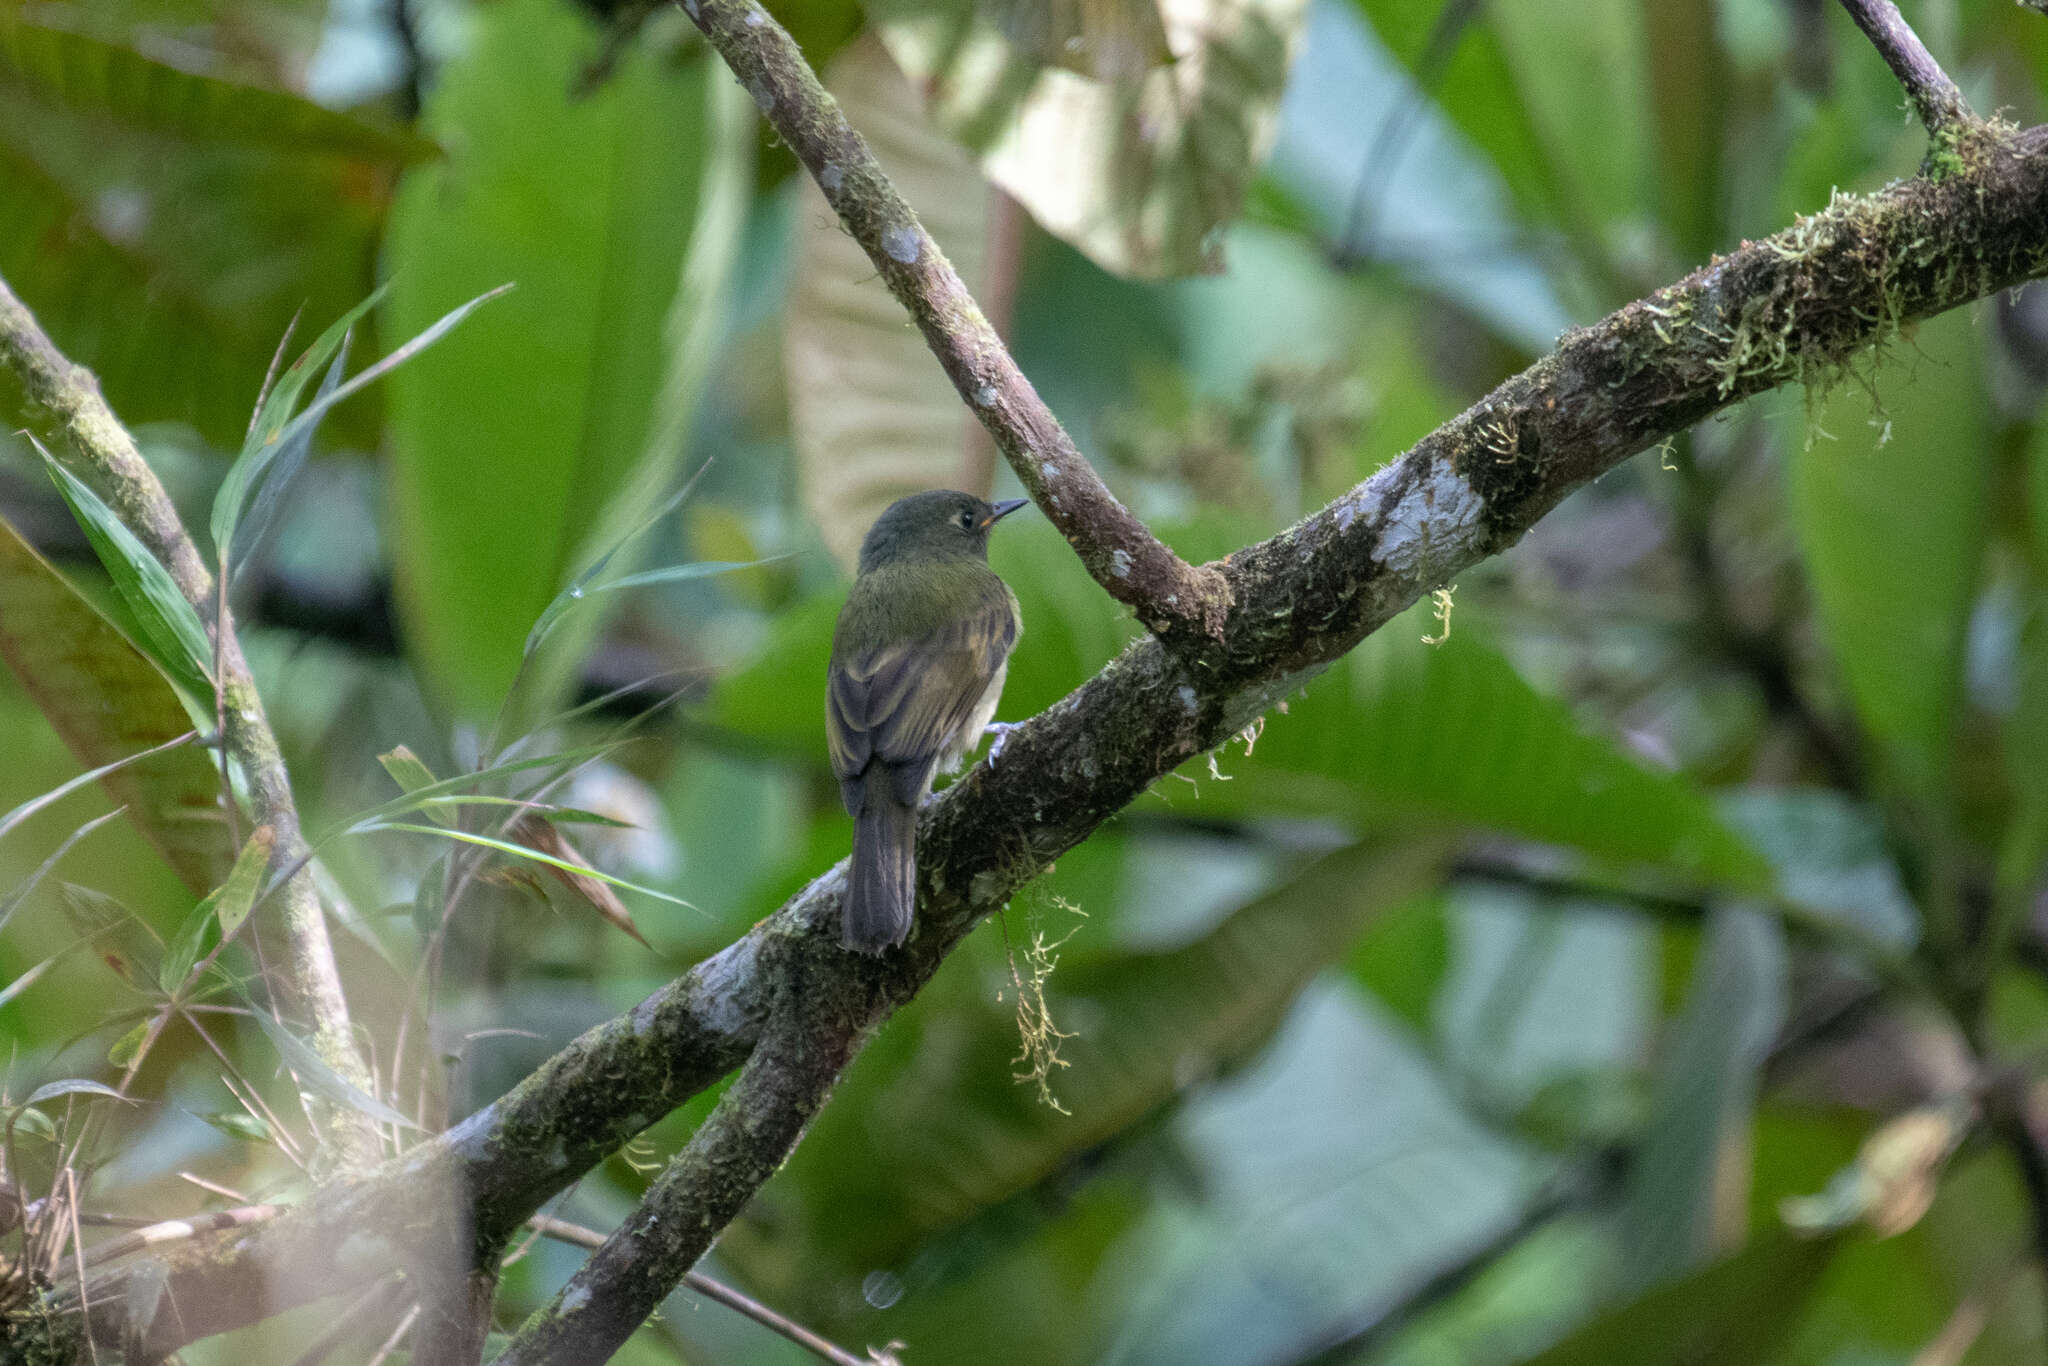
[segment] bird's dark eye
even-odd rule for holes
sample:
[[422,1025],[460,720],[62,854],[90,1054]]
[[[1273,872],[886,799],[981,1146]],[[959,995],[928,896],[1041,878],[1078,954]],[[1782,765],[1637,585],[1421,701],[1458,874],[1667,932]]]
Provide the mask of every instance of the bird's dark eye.
[[972,530],[974,525],[974,518],[972,512],[963,510],[958,517],[959,524],[963,529]]

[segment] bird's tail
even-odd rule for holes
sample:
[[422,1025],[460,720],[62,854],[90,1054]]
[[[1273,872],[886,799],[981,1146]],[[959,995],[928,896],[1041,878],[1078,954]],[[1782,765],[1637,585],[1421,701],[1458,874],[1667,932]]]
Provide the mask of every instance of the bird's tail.
[[842,945],[852,951],[875,954],[903,943],[910,931],[915,900],[915,840],[918,809],[898,802],[876,782],[867,793],[856,818],[849,878],[843,910]]

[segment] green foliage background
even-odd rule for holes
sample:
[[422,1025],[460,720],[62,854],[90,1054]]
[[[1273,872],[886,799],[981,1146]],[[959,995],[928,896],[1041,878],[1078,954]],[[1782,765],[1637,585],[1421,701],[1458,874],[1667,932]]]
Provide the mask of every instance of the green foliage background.
[[[1968,1107],[1998,1077],[2026,1106],[2048,1035],[2048,307],[2036,291],[1932,320],[1825,392],[1768,394],[1575,496],[1518,546],[1383,630],[1242,737],[1172,777],[1033,885],[865,1050],[794,1159],[721,1242],[706,1268],[850,1347],[902,1341],[905,1362],[1270,1364],[1999,1362],[2038,1359],[2048,1333],[2016,1145]],[[496,285],[516,288],[333,415],[232,581],[245,636],[313,833],[339,828],[399,794],[378,756],[404,744],[437,776],[627,737],[550,796],[631,824],[562,826],[605,870],[691,904],[624,893],[645,948],[559,888],[428,836],[374,831],[322,844],[323,887],[386,1105],[433,1128],[495,1096],[541,1057],[740,934],[847,848],[818,725],[823,663],[863,496],[987,462],[942,386],[855,381],[864,357],[923,364],[864,264],[816,245],[835,226],[680,14],[548,0],[0,2],[0,269],[71,357],[93,369],[198,528],[293,316],[303,341],[388,284],[355,336],[350,372]],[[1008,329],[1024,369],[1118,490],[1190,559],[1225,555],[1344,491],[1546,348],[1555,335],[1845,192],[1913,173],[1924,145],[1881,61],[1835,8],[1797,0],[1585,0],[1585,4],[1194,0],[1162,11],[1175,65],[1125,74],[1005,46],[1018,14],[938,0],[773,0],[827,77],[859,68],[851,116],[912,121],[878,140],[1015,305]],[[304,1060],[248,1014],[157,1019],[238,897],[198,750],[177,749],[29,812],[17,805],[184,728],[146,605],[107,578],[27,443],[11,437],[0,489],[0,837],[0,1018],[10,1103],[52,1080],[134,1075],[134,1107],[74,1089],[42,1100],[6,1175],[33,1194],[64,1134],[103,1110],[89,1208],[169,1217],[217,1202],[179,1172],[267,1200],[302,1192]],[[1051,706],[1134,634],[1046,525],[1018,518],[994,548],[1027,620],[1001,716]],[[2048,119],[2048,21],[2002,0],[1925,0],[1905,10],[1980,110]],[[756,1325],[679,1293],[618,1359],[774,1365],[806,1358]],[[577,1187],[559,1213],[608,1228],[710,1102],[702,1097]],[[1969,1115],[1926,1171],[1886,1184],[1863,1144],[1902,1115]],[[333,1318],[330,1304],[185,1352],[188,1363],[284,1359]],[[583,1254],[540,1241],[507,1274],[501,1324],[544,1302]],[[604,563],[604,581],[659,565],[712,564],[613,593],[580,576],[696,471],[689,497]],[[1039,1087],[1019,1023],[1041,987],[1059,1054]],[[589,588],[529,656],[529,631],[572,580]],[[877,90],[891,63],[931,105]]]

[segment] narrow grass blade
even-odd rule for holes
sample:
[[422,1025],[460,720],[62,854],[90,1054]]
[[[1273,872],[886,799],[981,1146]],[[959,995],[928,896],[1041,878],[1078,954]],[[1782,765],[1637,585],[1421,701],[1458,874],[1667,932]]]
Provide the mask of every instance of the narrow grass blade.
[[210,700],[213,690],[210,674],[212,646],[198,614],[172,581],[168,570],[144,546],[98,495],[56,460],[41,442],[30,436],[53,479],[136,620],[152,658],[196,701]]
[[696,909],[692,903],[634,882],[607,874],[588,866],[552,856],[517,843],[468,832],[402,822],[379,822],[350,828],[356,833],[370,833],[378,831],[421,834],[459,841],[487,848],[524,860],[540,863],[558,870],[594,879],[604,883],[690,909]]

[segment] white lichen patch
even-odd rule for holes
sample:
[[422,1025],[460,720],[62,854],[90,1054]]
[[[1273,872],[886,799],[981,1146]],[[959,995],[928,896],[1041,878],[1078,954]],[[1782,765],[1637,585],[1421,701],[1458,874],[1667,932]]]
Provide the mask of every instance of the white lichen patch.
[[1182,710],[1189,715],[1194,715],[1198,709],[1199,699],[1195,690],[1191,686],[1183,684],[1176,688],[1175,693],[1176,698]]
[[1132,557],[1124,550],[1120,548],[1112,550],[1110,562],[1111,573],[1118,578],[1128,578],[1132,567]]
[[766,16],[757,6],[747,11],[744,22],[749,27],[761,27],[766,21]]
[[999,397],[999,393],[996,386],[985,383],[978,386],[974,395],[976,403],[982,407],[994,407]]
[[841,167],[835,163],[826,163],[819,173],[818,180],[823,190],[828,194],[836,194],[843,185],[844,173]]
[[1047,461],[1041,464],[1041,475],[1048,482],[1055,480],[1059,475],[1059,470],[1053,462]]
[[[1479,557],[1485,499],[1461,476],[1442,463],[1436,463],[1422,479],[1409,483],[1390,507],[1382,502],[1375,556],[1388,573],[1425,584],[1437,585]],[[1369,484],[1367,494],[1376,492]]]
[[912,264],[917,261],[921,250],[920,234],[914,226],[897,226],[886,229],[882,235],[881,244],[886,255],[902,264]]
[[563,1294],[560,1308],[563,1313],[573,1313],[583,1308],[590,1302],[591,1294],[587,1288],[579,1284],[568,1286]]

